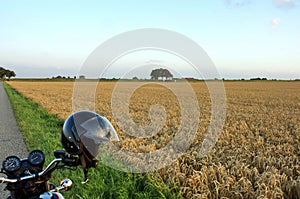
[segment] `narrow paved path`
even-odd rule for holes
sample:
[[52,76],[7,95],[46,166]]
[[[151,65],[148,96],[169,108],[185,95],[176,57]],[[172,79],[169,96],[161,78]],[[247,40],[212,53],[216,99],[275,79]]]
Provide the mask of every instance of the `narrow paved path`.
[[[11,105],[2,83],[1,81],[0,83],[0,165],[2,168],[2,162],[4,158],[10,155],[15,155],[21,158],[27,157],[28,153],[28,151],[26,145],[25,145],[23,137],[17,125]],[[3,190],[5,186],[2,184],[0,184],[0,197],[1,199],[5,199],[8,194],[8,192]],[[5,176],[4,174],[0,174],[0,176]]]

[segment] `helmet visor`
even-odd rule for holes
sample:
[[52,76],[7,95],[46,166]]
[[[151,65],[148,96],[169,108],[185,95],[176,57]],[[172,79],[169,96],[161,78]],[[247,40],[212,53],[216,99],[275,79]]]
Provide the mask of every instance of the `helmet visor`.
[[94,158],[98,156],[99,152],[99,148],[105,145],[110,145],[109,143],[113,141],[119,141],[119,138],[114,128],[108,120],[104,117],[97,114],[93,112],[87,111],[81,111],[74,114],[72,118],[74,122],[76,133],[74,133],[78,135],[78,141],[82,150],[85,154]]
[[79,136],[80,136],[81,140],[85,140],[88,139],[93,140],[96,144],[100,144],[104,142],[117,141],[119,141],[119,138],[114,128],[111,124],[105,117],[100,116],[96,116],[87,120],[80,124],[81,128],[83,128],[84,129]]

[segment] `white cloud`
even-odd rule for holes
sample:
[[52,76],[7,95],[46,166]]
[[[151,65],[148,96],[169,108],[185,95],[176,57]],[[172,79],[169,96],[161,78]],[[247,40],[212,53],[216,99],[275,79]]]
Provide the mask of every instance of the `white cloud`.
[[271,22],[273,26],[279,26],[281,23],[281,19],[279,17],[275,17],[277,18],[274,18]]
[[251,2],[251,0],[225,0],[225,3],[226,5],[232,7],[230,6],[238,7],[242,7],[250,4]]
[[296,6],[295,1],[296,0],[273,0],[274,3],[277,7],[282,8],[292,8]]
[[149,59],[151,60],[147,60],[146,63],[149,64],[153,64],[162,63],[165,61],[156,59]]

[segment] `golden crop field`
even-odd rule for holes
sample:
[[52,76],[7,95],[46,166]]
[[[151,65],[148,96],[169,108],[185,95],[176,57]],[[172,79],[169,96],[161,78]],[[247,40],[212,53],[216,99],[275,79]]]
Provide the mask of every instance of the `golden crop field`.
[[[190,83],[196,94],[200,106],[199,126],[196,136],[187,153],[176,160],[171,165],[161,169],[157,172],[171,187],[173,182],[180,186],[181,195],[187,198],[300,198],[300,81],[294,81],[225,81],[227,110],[225,123],[220,136],[212,151],[204,157],[199,156],[200,148],[211,117],[211,103],[208,90],[204,82]],[[163,84],[149,83],[135,90],[130,97],[129,106],[129,113],[132,120],[140,126],[146,126],[156,119],[149,117],[149,110],[152,105],[159,104],[165,108],[165,122],[156,134],[149,138],[135,138],[129,135],[116,124],[111,106],[112,98],[115,82],[101,82],[97,88],[96,95],[96,112],[107,117],[115,127],[120,136],[120,147],[134,152],[150,153],[163,147],[172,140],[180,125],[181,116],[180,107],[175,95]],[[9,84],[24,95],[40,104],[52,113],[64,119],[72,113],[72,98],[74,82],[30,82],[10,81]],[[135,159],[125,159],[124,161],[134,163]]]

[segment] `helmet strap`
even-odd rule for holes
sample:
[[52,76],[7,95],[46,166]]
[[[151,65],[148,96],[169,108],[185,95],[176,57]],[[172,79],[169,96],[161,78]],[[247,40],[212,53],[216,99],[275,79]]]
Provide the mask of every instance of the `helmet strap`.
[[79,156],[80,160],[84,173],[84,181],[80,183],[85,184],[87,181],[88,183],[88,170],[89,168],[87,166],[85,157],[84,153],[81,153]]

